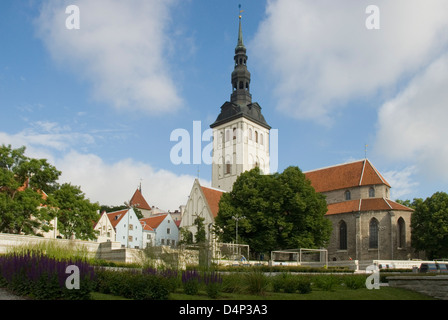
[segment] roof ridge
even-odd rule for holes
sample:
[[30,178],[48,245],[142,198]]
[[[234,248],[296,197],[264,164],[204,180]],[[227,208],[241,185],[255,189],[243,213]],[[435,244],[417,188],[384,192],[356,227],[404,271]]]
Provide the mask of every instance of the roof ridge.
[[364,159],[363,164],[363,166],[360,179],[359,184],[360,187],[362,185],[362,181],[364,176],[365,164],[366,166],[367,159]]
[[360,159],[362,160],[357,160],[343,163],[335,165],[328,166],[311,170],[307,171],[303,171],[303,173],[309,173],[322,170],[333,168],[341,166],[348,165],[360,162],[366,160],[364,159]]
[[389,204],[388,199],[387,199],[383,197],[383,199],[387,204],[392,211],[393,209],[393,207]]

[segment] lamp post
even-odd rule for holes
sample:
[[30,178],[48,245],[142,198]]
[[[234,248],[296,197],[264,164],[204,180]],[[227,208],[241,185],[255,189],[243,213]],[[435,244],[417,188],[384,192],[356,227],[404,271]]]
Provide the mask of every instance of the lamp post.
[[236,222],[236,238],[235,243],[238,244],[238,224],[239,220],[241,220],[246,218],[245,216],[241,216],[235,215],[236,216],[232,216],[232,220],[233,218]]

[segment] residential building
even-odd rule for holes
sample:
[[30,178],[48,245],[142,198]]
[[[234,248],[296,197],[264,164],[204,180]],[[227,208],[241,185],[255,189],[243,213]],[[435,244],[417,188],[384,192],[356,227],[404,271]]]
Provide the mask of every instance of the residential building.
[[100,235],[98,238],[98,242],[112,241],[121,242],[122,247],[131,248],[141,248],[143,243],[143,235],[142,226],[135,212],[132,208],[122,210],[109,213],[103,213],[100,219],[95,226],[94,229],[99,231]]
[[[154,215],[148,218],[139,219],[141,224],[145,229],[148,226],[155,232],[151,233],[147,232],[145,236],[149,235],[155,237],[150,241],[152,241],[152,245],[156,246],[163,245],[172,247],[177,246],[179,238],[179,231],[174,219],[172,217],[170,213],[163,213],[158,215]],[[147,240],[146,243],[150,243]]]

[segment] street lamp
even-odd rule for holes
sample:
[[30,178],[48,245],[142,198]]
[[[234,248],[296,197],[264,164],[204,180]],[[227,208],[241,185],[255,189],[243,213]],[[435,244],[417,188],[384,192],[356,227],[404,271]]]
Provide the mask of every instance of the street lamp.
[[239,220],[245,219],[247,217],[243,216],[241,216],[235,215],[237,216],[232,216],[232,220],[233,218],[236,222],[236,244],[238,244],[238,224]]

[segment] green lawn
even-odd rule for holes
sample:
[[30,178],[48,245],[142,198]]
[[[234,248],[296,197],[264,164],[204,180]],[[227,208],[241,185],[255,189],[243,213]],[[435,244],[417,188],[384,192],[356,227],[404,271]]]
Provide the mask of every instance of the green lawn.
[[[413,291],[389,287],[382,287],[378,290],[370,290],[363,288],[355,290],[344,288],[338,288],[332,291],[327,291],[315,289],[309,294],[299,294],[266,292],[268,293],[261,295],[240,294],[232,293],[221,293],[217,300],[434,300],[433,298]],[[170,294],[170,300],[211,300],[206,293],[201,291],[198,295],[189,295],[182,293],[180,289],[178,292]],[[91,297],[95,300],[127,300],[123,298],[99,293],[93,293]]]

